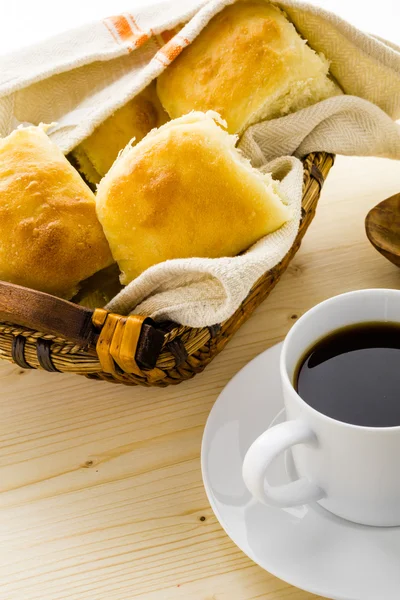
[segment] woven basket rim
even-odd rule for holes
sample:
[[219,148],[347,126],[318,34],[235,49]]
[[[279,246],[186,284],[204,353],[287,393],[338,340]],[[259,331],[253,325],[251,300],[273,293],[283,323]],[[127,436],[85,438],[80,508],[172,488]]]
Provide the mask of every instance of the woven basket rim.
[[334,161],[333,155],[324,152],[310,153],[303,160],[304,168],[302,222],[298,237],[291,250],[281,263],[258,279],[238,310],[226,321],[215,327],[193,328],[177,324],[164,332],[164,341],[155,368],[149,371],[144,370],[139,374],[124,373],[117,371],[112,375],[103,372],[94,346],[87,348],[62,337],[30,328],[16,325],[8,321],[0,323],[0,357],[12,361],[12,345],[15,338],[23,338],[24,354],[27,365],[34,368],[44,367],[37,359],[37,345],[39,341],[44,341],[48,344],[50,361],[56,370],[75,373],[127,384],[164,385],[168,383],[175,383],[188,378],[201,370],[225,345],[242,323],[273,287],[297,250],[303,235],[313,217],[322,185]]

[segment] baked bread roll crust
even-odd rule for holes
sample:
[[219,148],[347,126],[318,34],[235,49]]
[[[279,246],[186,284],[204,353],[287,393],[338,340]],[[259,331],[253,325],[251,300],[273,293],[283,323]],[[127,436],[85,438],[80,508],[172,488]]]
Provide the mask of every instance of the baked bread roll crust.
[[160,100],[171,118],[176,118],[193,110],[205,111],[214,109],[227,121],[229,132],[241,134],[250,124],[280,116],[303,108],[340,92],[339,88],[328,77],[329,63],[323,56],[315,53],[300,36],[281,10],[264,0],[241,0],[225,8],[213,18],[197,37],[171,64],[158,78],[157,89]]
[[156,82],[153,81],[141,92],[123,106],[96,128],[94,132],[72,151],[73,158],[77,161],[79,169],[90,183],[97,184],[108,171],[121,150],[134,138],[137,144],[151,129],[158,127],[167,121],[168,117],[161,105],[156,92]]
[[149,267],[168,259],[191,257],[213,257],[233,256],[245,250],[265,235],[279,228],[290,216],[288,208],[280,198],[277,185],[269,175],[264,175],[252,168],[235,147],[236,136],[231,136],[216,123],[219,115],[194,112],[166,124],[149,134],[136,146],[126,148],[100,183],[96,195],[97,213],[114,256],[122,272],[121,283],[127,284]]
[[93,194],[64,156],[39,126],[14,130],[8,137],[0,139],[0,279],[70,299],[77,291],[79,282],[113,262],[109,247],[95,212],[95,199]]

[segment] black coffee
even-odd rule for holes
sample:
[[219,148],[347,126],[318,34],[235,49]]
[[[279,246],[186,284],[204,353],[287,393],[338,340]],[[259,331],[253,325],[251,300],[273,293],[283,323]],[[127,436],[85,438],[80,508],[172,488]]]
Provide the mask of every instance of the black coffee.
[[371,322],[343,328],[335,331],[322,339],[306,352],[296,368],[294,379],[295,388],[303,400],[318,411],[337,420],[357,425],[373,427],[387,427],[400,425],[400,324]]

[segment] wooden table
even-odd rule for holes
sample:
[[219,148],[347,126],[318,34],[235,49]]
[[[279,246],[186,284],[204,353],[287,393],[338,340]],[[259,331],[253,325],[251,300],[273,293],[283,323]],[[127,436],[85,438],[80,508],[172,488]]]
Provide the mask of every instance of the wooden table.
[[364,217],[371,206],[400,190],[400,162],[378,159],[339,158],[326,183],[318,213],[296,258],[273,293],[205,372],[189,382],[163,390],[124,387],[73,376],[25,371],[4,362],[0,368],[0,600],[278,600],[309,600],[316,597],[287,585],[252,563],[228,538],[212,513],[202,485],[199,457],[203,429],[214,400],[231,377],[253,357],[282,339],[296,318],[316,303],[340,292],[367,287],[400,287],[400,271],[379,255],[369,244],[364,233]]

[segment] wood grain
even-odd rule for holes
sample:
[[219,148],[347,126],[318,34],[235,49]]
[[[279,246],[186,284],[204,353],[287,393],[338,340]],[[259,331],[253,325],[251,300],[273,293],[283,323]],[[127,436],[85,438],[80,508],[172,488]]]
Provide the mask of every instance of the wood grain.
[[199,458],[202,432],[210,410],[221,389],[236,372],[260,352],[281,340],[297,317],[320,300],[344,291],[369,287],[400,287],[400,271],[373,248],[365,236],[364,219],[370,207],[400,190],[400,163],[379,159],[338,158],[326,184],[317,215],[295,260],[271,295],[203,374],[179,386],[163,389],[128,388],[57,373],[27,372],[6,363],[0,365],[0,600],[184,600],[311,600],[317,597],[292,587],[255,566],[228,538],[212,514],[202,486]]

